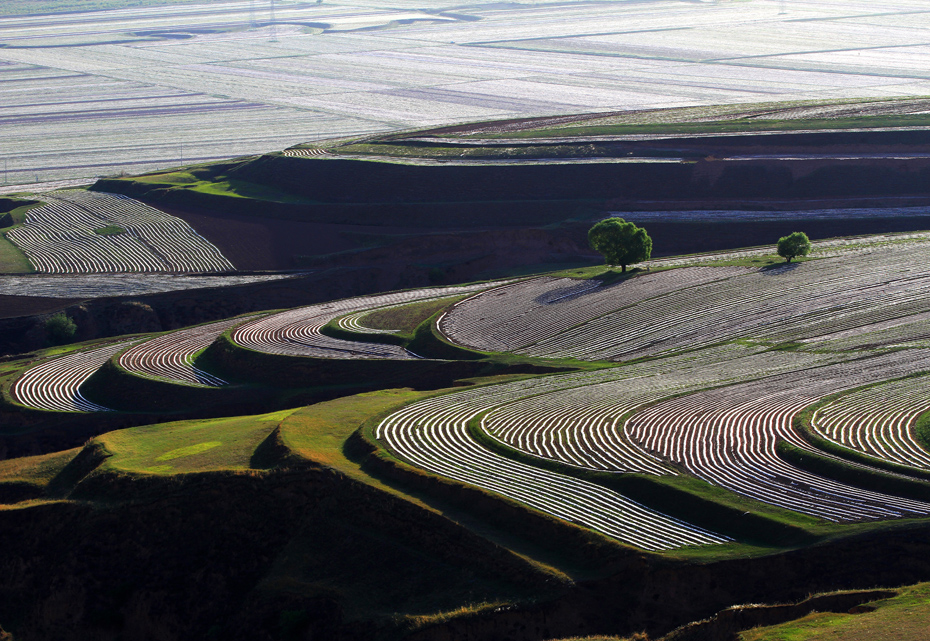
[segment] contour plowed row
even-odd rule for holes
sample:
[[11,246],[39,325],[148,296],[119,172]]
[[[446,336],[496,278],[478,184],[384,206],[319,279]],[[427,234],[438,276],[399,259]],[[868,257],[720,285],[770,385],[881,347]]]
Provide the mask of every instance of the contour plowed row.
[[807,349],[820,350],[842,351],[904,346],[909,347],[930,347],[930,312],[918,311],[914,314],[880,321],[847,330],[838,331],[833,333],[802,341],[807,344]]
[[925,376],[894,381],[849,393],[818,409],[811,418],[811,427],[823,437],[849,448],[897,463],[930,469],[930,453],[920,444],[913,431],[914,424],[919,415],[930,409],[930,380]]
[[624,415],[640,407],[667,397],[729,383],[740,382],[752,377],[783,373],[837,361],[843,357],[836,355],[813,355],[790,352],[758,353],[758,349],[726,345],[683,356],[671,357],[621,369],[627,376],[606,381],[607,375],[589,376],[577,387],[544,391],[534,390],[532,396],[515,396],[502,404],[498,397],[492,397],[499,405],[483,418],[482,427],[492,436],[512,447],[538,456],[593,469],[668,474],[671,470],[626,437],[621,420]]
[[272,315],[240,326],[232,335],[233,341],[244,347],[267,353],[323,358],[408,359],[417,358],[400,346],[336,339],[320,333],[321,328],[333,319],[355,312],[422,300],[472,292],[488,288],[488,284],[427,289],[359,297],[304,307]]
[[599,485],[554,473],[508,459],[491,452],[475,442],[465,425],[479,413],[469,408],[473,401],[490,390],[483,388],[423,400],[394,413],[379,424],[374,435],[393,452],[413,465],[448,478],[470,484],[515,500],[543,512],[590,528],[624,542],[649,550],[659,550],[691,545],[719,544],[727,539],[651,510]]
[[930,514],[930,504],[907,500],[858,489],[807,473],[783,461],[776,454],[776,442],[781,438],[799,447],[810,448],[794,431],[791,424],[793,416],[806,406],[827,395],[873,382],[899,377],[930,368],[930,350],[908,350],[790,373],[677,398],[654,405],[633,416],[625,426],[628,436],[647,451],[681,466],[700,478],[762,501],[833,521],[876,519]]
[[711,344],[737,337],[754,337],[773,340],[796,340],[837,332],[915,313],[930,304],[930,269],[927,264],[925,247],[889,247],[882,251],[850,258],[831,258],[748,273],[659,295],[597,318],[518,351],[524,354],[547,357],[572,357],[586,359],[626,359]]
[[[26,224],[7,233],[8,237],[24,251],[38,272],[48,273],[131,272],[218,272],[233,271],[234,267],[214,245],[199,235],[185,221],[121,195],[75,190],[43,194],[40,198],[48,204],[28,211]],[[98,235],[94,231],[111,225],[122,227],[126,232],[111,235]]]
[[124,352],[119,358],[119,364],[127,370],[136,374],[149,377],[168,379],[180,383],[216,387],[226,385],[227,382],[192,365],[194,355],[208,346],[221,334],[233,326],[246,322],[248,318],[234,318],[169,333],[137,345]]
[[476,295],[452,308],[441,320],[440,329],[451,341],[485,351],[513,351],[553,336],[569,328],[617,309],[660,294],[748,272],[746,267],[691,267],[641,275],[609,285],[601,285],[601,281],[543,277],[496,288]]
[[80,385],[111,357],[133,343],[133,340],[111,344],[100,348],[79,352],[54,359],[31,368],[15,381],[11,389],[12,397],[18,402],[31,408],[57,411],[80,412],[111,411],[109,409],[85,400],[79,390]]

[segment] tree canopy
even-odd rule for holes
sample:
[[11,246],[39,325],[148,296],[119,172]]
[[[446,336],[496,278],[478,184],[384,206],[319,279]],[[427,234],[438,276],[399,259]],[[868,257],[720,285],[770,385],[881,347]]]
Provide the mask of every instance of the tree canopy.
[[792,234],[780,238],[777,243],[777,251],[778,255],[786,259],[786,263],[790,263],[793,258],[800,256],[805,256],[809,254],[812,246],[808,237],[804,232],[793,232]]
[[614,217],[602,220],[593,226],[588,233],[589,243],[592,249],[603,255],[608,265],[620,265],[624,273],[627,265],[639,263],[649,259],[651,255],[652,241],[644,229],[622,219]]
[[59,312],[47,319],[45,323],[45,330],[49,341],[55,345],[59,345],[67,343],[74,337],[77,327],[73,320],[69,318],[65,313]]

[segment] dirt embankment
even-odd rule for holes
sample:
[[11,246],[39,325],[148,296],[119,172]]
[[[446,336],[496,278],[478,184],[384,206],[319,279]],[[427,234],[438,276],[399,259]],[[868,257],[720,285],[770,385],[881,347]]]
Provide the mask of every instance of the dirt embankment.
[[[691,621],[707,618],[736,603],[799,602],[812,592],[905,585],[930,578],[930,542],[924,527],[846,540],[768,557],[701,564],[670,561],[648,555],[630,554],[611,578],[577,584],[553,595],[544,576],[534,575],[492,546],[431,512],[425,517],[411,505],[319,471],[295,469],[291,471],[186,475],[178,478],[98,476],[76,485],[74,497],[106,501],[106,508],[63,502],[0,513],[0,623],[18,639],[210,638],[268,640],[287,638],[343,641],[404,638],[419,641],[530,641],[597,634],[624,635],[643,630],[655,638]],[[534,605],[503,607],[445,621],[409,633],[366,615],[351,621],[345,614],[344,595],[337,589],[324,589],[319,574],[302,575],[294,568],[312,561],[320,546],[336,546],[348,564],[368,575],[395,556],[458,571],[464,565],[477,575],[550,595]],[[417,591],[417,572],[398,572],[393,582]],[[327,527],[334,527],[352,543],[321,536]],[[303,557],[294,554],[293,542],[304,539]],[[298,623],[286,631],[281,624]]]

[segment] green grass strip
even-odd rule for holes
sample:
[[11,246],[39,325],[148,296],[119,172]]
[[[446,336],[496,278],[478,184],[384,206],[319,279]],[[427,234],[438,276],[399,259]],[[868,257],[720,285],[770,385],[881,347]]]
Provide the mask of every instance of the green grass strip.
[[[930,481],[930,471],[885,460],[844,446],[821,436],[814,431],[811,422],[813,415],[821,408],[846,395],[890,382],[886,380],[830,395],[807,407],[794,417],[792,425],[805,441],[817,449],[851,462],[865,465],[895,474],[904,475],[923,480]],[[919,417],[915,429],[916,434],[923,445],[930,443],[930,411]],[[902,378],[926,375],[921,373]]]
[[803,470],[866,490],[923,501],[930,501],[930,485],[916,479],[899,476],[873,468],[861,467],[845,460],[821,454],[800,448],[785,441],[780,441],[776,447],[776,452],[782,459]]

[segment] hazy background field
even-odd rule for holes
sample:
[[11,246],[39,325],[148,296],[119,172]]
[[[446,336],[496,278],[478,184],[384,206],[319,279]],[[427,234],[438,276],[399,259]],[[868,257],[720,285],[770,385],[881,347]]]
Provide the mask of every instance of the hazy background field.
[[[267,0],[191,4],[184,2],[90,13],[0,17],[0,185],[131,172],[272,150],[311,140],[477,120],[566,113],[814,98],[886,97],[930,95],[930,6],[918,0],[891,0],[879,3],[852,0],[586,1],[463,4],[446,0],[414,1],[343,0],[337,3],[277,2],[273,25]],[[109,0],[29,2],[3,2],[4,11],[118,4]]]

